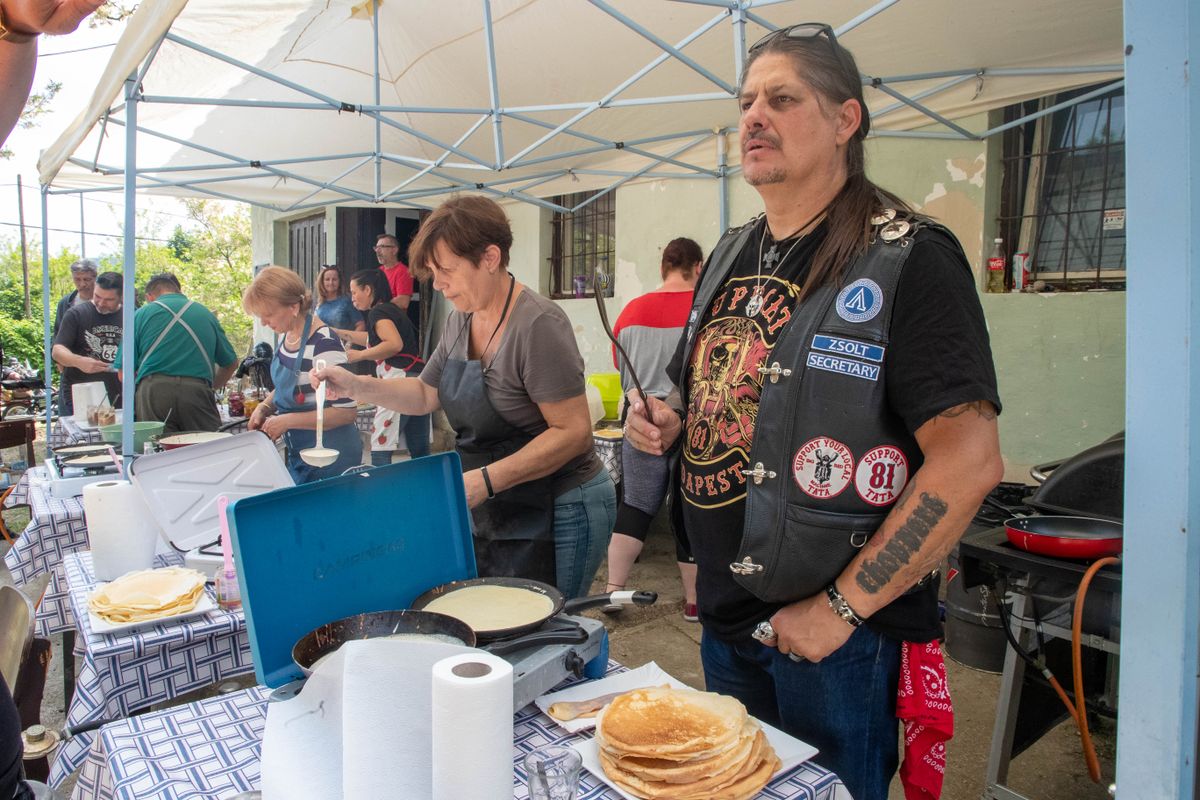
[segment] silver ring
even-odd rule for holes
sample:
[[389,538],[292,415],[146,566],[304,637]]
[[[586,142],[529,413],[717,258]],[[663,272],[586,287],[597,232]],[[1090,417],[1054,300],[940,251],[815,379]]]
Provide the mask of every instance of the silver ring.
[[768,620],[764,620],[758,624],[752,634],[752,638],[764,644],[773,641],[777,639],[777,634],[773,627],[772,623]]
[[788,653],[788,658],[794,662],[806,662],[807,659],[794,653]]

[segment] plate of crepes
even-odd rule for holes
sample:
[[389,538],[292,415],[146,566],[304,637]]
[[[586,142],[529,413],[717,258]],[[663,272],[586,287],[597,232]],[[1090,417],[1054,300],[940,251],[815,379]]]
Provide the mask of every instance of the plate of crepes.
[[618,696],[634,689],[654,687],[669,687],[685,689],[689,687],[660,668],[656,662],[651,661],[639,667],[610,675],[602,679],[577,684],[562,690],[543,695],[535,699],[536,706],[553,719],[556,724],[572,733],[594,728],[600,710]]
[[216,604],[205,591],[205,575],[197,570],[175,566],[131,572],[97,588],[88,598],[89,616],[92,631],[99,634],[112,633],[166,620],[174,620],[196,616],[215,609]]
[[775,778],[817,754],[813,747],[749,716],[741,702],[728,696],[688,689],[652,687],[633,690],[617,697],[602,710],[597,721],[595,738],[574,745],[582,756],[583,766],[628,800],[750,800]]

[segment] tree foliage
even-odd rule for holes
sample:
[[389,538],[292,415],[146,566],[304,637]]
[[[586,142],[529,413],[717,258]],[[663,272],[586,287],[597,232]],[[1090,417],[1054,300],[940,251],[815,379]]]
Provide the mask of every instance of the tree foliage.
[[[186,295],[209,308],[221,322],[236,352],[248,352],[251,342],[253,323],[241,308],[241,298],[252,277],[249,212],[245,206],[226,206],[211,200],[189,200],[185,202],[190,228],[177,227],[167,242],[139,238],[136,249],[136,283],[140,288],[156,272],[172,272],[178,277]],[[39,366],[43,360],[41,254],[36,242],[29,248],[31,316],[24,318],[23,281],[19,241],[0,237],[0,341],[6,354]],[[69,267],[80,256],[65,248],[50,258],[50,315],[52,319],[58,300],[74,289]],[[122,271],[122,254],[119,250],[99,256],[101,271]],[[146,217],[139,222],[146,236],[159,238]]]

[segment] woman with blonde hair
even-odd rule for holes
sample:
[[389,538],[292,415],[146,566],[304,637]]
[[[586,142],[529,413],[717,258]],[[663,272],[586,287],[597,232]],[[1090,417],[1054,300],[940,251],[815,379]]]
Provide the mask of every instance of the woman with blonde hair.
[[243,308],[277,335],[271,370],[275,388],[255,409],[248,422],[250,430],[261,430],[274,440],[284,439],[286,447],[286,466],[297,484],[334,476],[361,463],[362,445],[355,424],[356,404],[350,399],[326,400],[324,412],[324,446],[339,451],[339,458],[330,466],[318,468],[302,462],[300,451],[315,446],[316,410],[314,393],[309,376],[315,361],[322,360],[329,366],[346,364],[346,356],[339,337],[312,314],[312,297],[299,277],[293,272],[280,266],[268,266],[259,273],[244,293]]

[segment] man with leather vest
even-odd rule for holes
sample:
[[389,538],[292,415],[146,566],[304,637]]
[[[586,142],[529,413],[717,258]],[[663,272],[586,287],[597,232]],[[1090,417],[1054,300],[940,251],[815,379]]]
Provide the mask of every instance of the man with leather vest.
[[680,391],[665,400],[633,401],[626,432],[632,444],[650,453],[681,451],[675,509],[699,565],[698,603],[704,629],[701,650],[708,689],[736,696],[757,716],[820,748],[816,761],[839,774],[856,800],[884,800],[898,763],[897,693],[902,657],[939,637],[936,570],[1002,472],[996,423],[1000,406],[988,337],[971,270],[955,237],[865,178],[863,141],[869,129],[857,66],[826,24],[804,24],[773,32],[750,49],[740,87],[742,172],[764,201],[766,213],[721,238],[703,272],[685,333],[668,372]]
[[[214,387],[221,387],[230,379],[239,362],[221,324],[209,309],[182,294],[178,279],[170,272],[151,276],[145,287],[147,301],[134,315],[136,404],[136,419],[165,421],[164,434],[186,431],[217,431],[221,422],[214,395]],[[116,367],[120,367],[122,353],[118,353]]]

